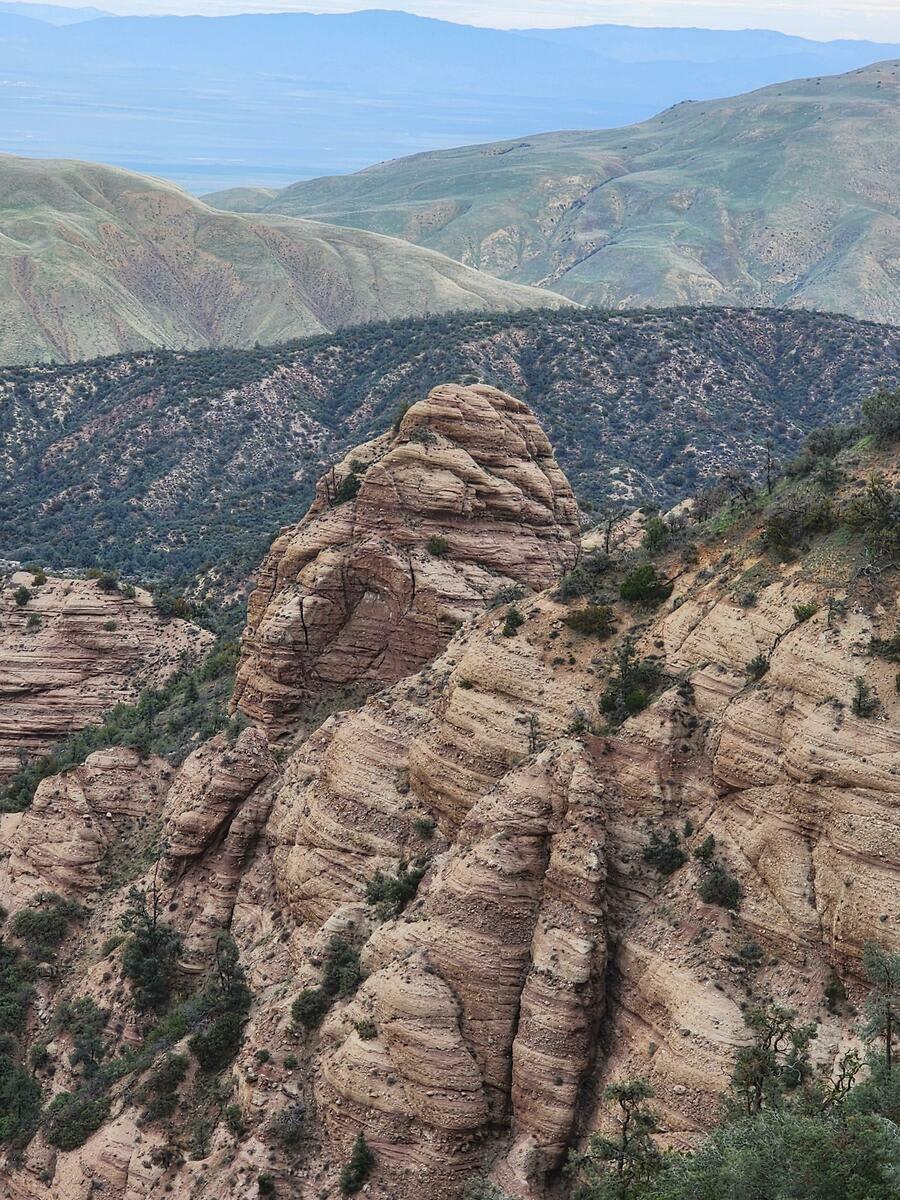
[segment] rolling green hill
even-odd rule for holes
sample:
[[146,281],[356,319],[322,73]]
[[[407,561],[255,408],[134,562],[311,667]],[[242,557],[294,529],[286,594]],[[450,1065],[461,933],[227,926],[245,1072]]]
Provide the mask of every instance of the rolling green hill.
[[402,237],[513,281],[555,289],[581,302],[618,308],[668,304],[770,305],[843,312],[884,322],[900,320],[900,64],[893,60],[842,75],[794,81],[726,100],[681,104],[641,124],[613,130],[555,133],[404,158],[351,175],[300,182],[274,195],[244,188],[209,199],[223,206],[305,216]]
[[709,309],[612,314],[582,308],[503,315],[455,315],[377,324],[269,349],[134,354],[68,366],[7,368],[0,379],[0,559],[43,562],[48,567],[105,565],[136,577],[186,577],[215,563],[220,580],[252,571],[271,532],[301,516],[323,465],[389,425],[403,405],[421,398],[438,382],[483,380],[522,397],[534,409],[582,503],[633,505],[644,500],[668,506],[731,469],[759,478],[769,437],[780,461],[794,454],[806,432],[828,420],[843,418],[880,383],[895,387],[900,381],[900,329],[809,312]]
[[249,346],[319,333],[367,321],[458,310],[507,310],[569,302],[498,280],[428,250],[372,234],[283,217],[250,218],[217,212],[173,185],[110,167],[67,161],[41,161],[2,156],[0,170],[0,362],[63,361],[153,347]]

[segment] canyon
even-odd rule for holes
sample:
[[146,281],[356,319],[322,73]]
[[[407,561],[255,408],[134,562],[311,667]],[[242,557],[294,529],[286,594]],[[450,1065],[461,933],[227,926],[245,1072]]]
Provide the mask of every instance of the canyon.
[[[652,604],[622,599],[621,581],[645,560],[640,513],[600,554],[596,532],[582,539],[576,500],[540,425],[523,401],[483,385],[444,384],[416,400],[389,431],[353,449],[320,479],[310,511],[270,545],[250,601],[232,703],[241,725],[197,745],[179,766],[117,746],[39,784],[30,810],[0,816],[0,901],[12,917],[48,891],[84,906],[54,964],[37,978],[28,1034],[47,1054],[37,1073],[47,1099],[88,1086],[51,1014],[59,1001],[89,998],[105,1013],[107,1057],[145,1045],[148,1020],[135,1010],[122,969],[121,921],[135,884],[159,900],[163,919],[179,932],[178,993],[186,997],[216,968],[220,931],[234,938],[252,995],[240,1052],[215,1088],[191,1059],[171,1118],[150,1118],[139,1105],[150,1062],[107,1083],[105,1117],[80,1145],[61,1151],[41,1130],[3,1164],[10,1200],[139,1200],[171,1194],[234,1200],[271,1185],[299,1198],[337,1196],[340,1174],[360,1133],[376,1159],[365,1193],[373,1198],[457,1200],[476,1178],[519,1200],[562,1196],[565,1156],[605,1120],[601,1091],[610,1081],[643,1075],[654,1084],[665,1144],[689,1148],[715,1122],[749,997],[768,994],[818,1022],[816,1061],[830,1064],[847,1045],[846,1025],[825,1001],[836,978],[851,1005],[860,1002],[863,942],[900,949],[900,847],[894,814],[900,798],[900,700],[891,663],[871,653],[872,638],[890,638],[900,622],[896,573],[873,571],[857,536],[810,536],[790,555],[774,555],[760,536],[768,511],[734,501],[712,525],[686,509],[671,519],[672,539],[652,560],[668,584]],[[900,484],[897,456],[864,440],[843,453],[835,506],[853,503],[876,471],[894,489]],[[670,835],[685,852],[679,869],[661,875],[646,849]],[[577,631],[583,596],[608,610],[602,638]],[[738,883],[733,904],[703,898],[713,871]],[[329,992],[337,947],[359,967]],[[305,1026],[296,1002],[318,995],[327,1010]],[[184,1047],[189,1031],[172,1028],[153,1054]],[[643,672],[640,703],[625,686],[636,666]],[[383,885],[415,877],[401,903]],[[860,680],[878,706],[859,710]],[[589,575],[586,591],[559,586]]]

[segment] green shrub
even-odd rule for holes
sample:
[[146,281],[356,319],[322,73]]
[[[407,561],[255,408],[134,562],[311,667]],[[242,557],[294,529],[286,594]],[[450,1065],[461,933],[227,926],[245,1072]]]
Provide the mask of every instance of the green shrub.
[[48,1142],[62,1150],[67,1151],[80,1147],[102,1124],[110,1111],[110,1098],[105,1094],[95,1095],[86,1090],[73,1094],[64,1092],[57,1095],[48,1107],[45,1134]]
[[824,533],[832,528],[834,521],[832,505],[828,498],[809,490],[800,490],[790,494],[768,509],[762,532],[762,543],[768,549],[784,552],[798,546],[813,534]]
[[270,1173],[260,1173],[257,1177],[257,1187],[259,1196],[271,1196],[275,1195],[275,1179]]
[[57,1009],[55,1023],[57,1027],[69,1033],[73,1041],[72,1065],[80,1065],[86,1077],[94,1075],[106,1053],[102,1038],[109,1016],[108,1012],[100,1009],[91,998],[82,998],[71,1001],[67,1000],[61,1002]]
[[893,663],[900,663],[900,627],[894,634],[887,638],[873,637],[870,642],[869,651],[873,654]]
[[872,436],[878,444],[886,444],[900,439],[900,389],[892,392],[882,388],[862,401],[863,426],[866,432]]
[[813,602],[809,602],[796,605],[792,608],[796,623],[804,623],[819,611],[819,606]]
[[575,632],[587,636],[593,636],[603,640],[608,637],[616,630],[613,609],[608,605],[590,605],[568,613],[564,619],[564,624]]
[[189,1062],[185,1054],[167,1053],[154,1067],[137,1093],[137,1098],[144,1106],[144,1114],[147,1120],[155,1120],[170,1116],[175,1110],[178,1100],[178,1088],[186,1076]]
[[643,608],[655,608],[672,594],[674,584],[658,574],[654,564],[646,563],[636,569],[626,576],[620,587],[620,594],[623,600]]
[[416,835],[423,840],[428,841],[432,839],[435,833],[436,825],[433,819],[429,817],[416,818],[412,822],[412,828]]
[[712,862],[715,846],[715,840],[714,836],[710,834],[705,838],[701,844],[694,849],[693,856],[698,860],[704,863],[708,864]]
[[873,717],[880,710],[880,702],[876,692],[866,682],[862,677],[857,677],[855,681],[855,690],[851,705],[851,709],[855,716],[867,719]]
[[32,596],[31,591],[23,585],[15,589],[13,596],[15,604],[20,607],[27,605]]
[[55,956],[56,951],[67,934],[71,921],[83,917],[85,910],[77,902],[66,900],[53,893],[39,894],[29,907],[22,909],[14,916],[10,926],[11,932],[23,942],[30,957],[39,961],[51,961]]
[[355,499],[359,492],[361,487],[361,479],[354,471],[350,471],[341,481],[337,487],[334,494],[334,505],[340,505]]
[[740,904],[742,890],[739,881],[719,865],[714,865],[699,883],[698,891],[701,899],[706,903],[713,904],[731,910],[737,910]]
[[0,1053],[0,1143],[25,1141],[38,1125],[41,1106],[41,1086],[26,1068],[17,1064],[9,1054]]
[[524,623],[525,619],[517,608],[514,606],[508,610],[502,630],[503,637],[511,637],[515,636],[518,630]]
[[159,903],[155,888],[151,895],[151,906],[148,911],[145,893],[131,887],[128,898],[128,905],[122,918],[122,928],[129,936],[122,953],[122,972],[132,983],[134,1004],[139,1013],[162,1012],[168,1005],[171,995],[172,985],[182,941],[177,931],[159,920]]
[[373,906],[380,920],[387,920],[399,914],[416,894],[419,884],[427,869],[427,865],[423,863],[415,863],[410,869],[405,862],[400,862],[396,875],[388,875],[378,870],[373,878],[366,884],[366,901]]
[[662,678],[662,674],[658,666],[650,660],[637,660],[633,638],[627,637],[615,651],[615,668],[600,699],[600,710],[607,714],[613,724],[619,724],[629,716],[638,713],[646,707]]
[[429,539],[427,545],[428,552],[435,557],[445,557],[449,551],[449,543],[446,538],[438,535],[432,535]]
[[359,1036],[363,1040],[372,1040],[377,1037],[377,1028],[374,1021],[370,1019],[363,1019],[355,1022],[355,1029]]
[[665,839],[661,839],[655,831],[651,832],[648,844],[644,847],[643,854],[644,861],[650,865],[660,874],[667,877],[676,872],[687,860],[687,855],[680,846],[677,833],[671,829]]
[[322,988],[307,988],[302,990],[293,1002],[291,1013],[294,1024],[309,1029],[317,1028],[331,1007],[331,999]]
[[214,1019],[204,1031],[196,1034],[189,1039],[188,1045],[203,1070],[208,1073],[218,1072],[231,1063],[240,1049],[243,1039],[243,1015],[238,1012],[226,1012]]
[[359,1131],[353,1146],[350,1158],[342,1170],[340,1178],[340,1186],[342,1194],[346,1196],[357,1193],[361,1188],[368,1178],[375,1164],[375,1157],[367,1144],[363,1133]]
[[608,571],[611,559],[601,551],[594,551],[584,557],[580,563],[562,577],[555,593],[555,598],[564,603],[576,598],[592,595],[599,588],[603,575]]
[[643,550],[649,554],[660,553],[665,550],[671,540],[671,532],[668,525],[657,514],[649,518],[645,526],[641,544]]
[[847,516],[849,524],[861,534],[870,553],[877,558],[892,558],[900,552],[900,490],[894,487],[882,476],[876,476],[870,479],[862,496],[856,498],[848,507]]
[[751,679],[759,681],[768,671],[770,664],[768,657],[760,653],[747,663],[746,670]]
[[321,987],[303,989],[292,1005],[292,1017],[295,1024],[310,1029],[317,1027],[325,1016],[335,999],[348,997],[355,992],[362,978],[358,951],[339,935],[332,935],[324,957]]

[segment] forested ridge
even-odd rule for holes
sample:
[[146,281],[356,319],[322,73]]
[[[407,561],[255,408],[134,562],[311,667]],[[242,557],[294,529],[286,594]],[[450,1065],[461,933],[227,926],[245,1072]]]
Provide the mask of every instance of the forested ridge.
[[238,574],[253,567],[272,532],[301,516],[323,464],[390,425],[398,411],[443,381],[483,381],[516,393],[536,411],[583,506],[650,501],[665,508],[732,468],[760,478],[768,456],[790,457],[807,431],[829,420],[845,418],[877,385],[895,386],[900,374],[900,330],[839,316],[774,310],[700,308],[614,313],[594,309],[425,318],[370,325],[298,342],[251,350],[137,353],[70,365],[7,368],[0,373],[0,466],[5,502],[0,520],[0,557],[57,567],[103,565],[133,577],[183,580],[207,566]]

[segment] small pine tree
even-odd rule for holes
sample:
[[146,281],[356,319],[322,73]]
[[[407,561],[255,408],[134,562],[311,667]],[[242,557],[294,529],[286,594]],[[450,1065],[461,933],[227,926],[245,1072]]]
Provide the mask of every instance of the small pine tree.
[[348,1161],[342,1170],[340,1178],[340,1186],[342,1194],[346,1196],[357,1193],[366,1181],[375,1165],[376,1159],[374,1154],[369,1147],[361,1130],[357,1135]]

